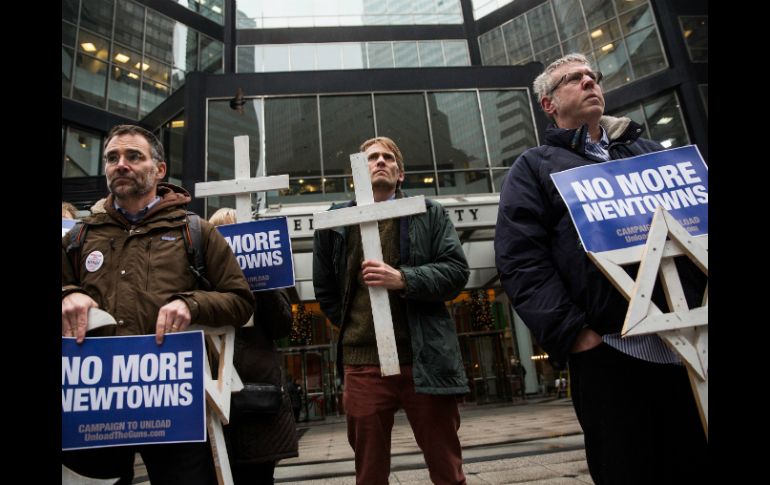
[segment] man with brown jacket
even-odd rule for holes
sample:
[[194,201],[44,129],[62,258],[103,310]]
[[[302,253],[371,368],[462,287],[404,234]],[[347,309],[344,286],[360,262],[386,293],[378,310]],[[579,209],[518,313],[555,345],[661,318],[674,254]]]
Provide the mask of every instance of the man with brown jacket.
[[[120,125],[112,129],[106,139],[104,151],[105,173],[110,194],[101,206],[95,206],[92,215],[84,220],[88,227],[80,251],[76,269],[65,251],[75,230],[62,239],[62,336],[76,337],[79,344],[85,339],[88,310],[93,307],[101,308],[115,317],[117,325],[99,328],[88,335],[102,336],[155,334],[159,345],[166,333],[185,331],[191,324],[243,326],[252,313],[254,301],[247,282],[232,252],[219,232],[205,220],[201,219],[201,241],[211,291],[201,290],[191,269],[182,233],[187,218],[186,205],[191,199],[189,193],[177,186],[160,182],[166,174],[163,147],[152,133],[135,125]],[[209,443],[179,443],[171,444],[115,447],[62,452],[62,463],[82,475],[98,478],[122,477],[120,483],[130,483],[135,452],[141,453],[153,485],[169,483],[202,484],[217,483]]]

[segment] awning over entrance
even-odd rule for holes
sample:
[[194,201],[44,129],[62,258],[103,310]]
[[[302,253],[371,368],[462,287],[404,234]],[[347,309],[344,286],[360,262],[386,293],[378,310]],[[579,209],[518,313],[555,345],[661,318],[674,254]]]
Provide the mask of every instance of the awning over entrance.
[[[458,232],[471,272],[466,289],[485,288],[499,285],[494,260],[493,240],[499,200],[499,194],[485,194],[481,195],[430,197],[444,207]],[[261,217],[270,217],[285,216],[288,220],[289,232],[291,237],[296,281],[296,289],[301,301],[311,301],[315,300],[312,282],[312,256],[313,214],[327,209],[331,204],[326,202],[303,205],[272,206],[260,213]]]

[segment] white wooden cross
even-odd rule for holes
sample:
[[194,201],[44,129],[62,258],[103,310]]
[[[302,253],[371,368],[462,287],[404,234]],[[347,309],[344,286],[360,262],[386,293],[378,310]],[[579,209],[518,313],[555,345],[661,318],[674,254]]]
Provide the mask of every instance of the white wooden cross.
[[[243,385],[233,365],[235,331],[234,327],[212,327],[195,325],[190,328],[204,330],[209,347],[220,356],[217,376],[211,376],[209,361],[205,367],[206,374],[205,385],[207,398],[208,430],[219,484],[231,485],[233,481],[223,434],[222,426],[229,423],[231,392],[238,392],[243,389]],[[246,222],[252,220],[251,201],[251,193],[287,188],[289,187],[289,175],[250,178],[249,136],[235,136],[234,141],[235,165],[235,179],[222,181],[196,183],[195,188],[196,197],[203,197],[235,194],[236,202],[236,222]]]
[[[426,212],[424,195],[375,203],[367,159],[363,152],[350,155],[357,205],[314,214],[314,226],[316,230],[358,224],[360,228],[364,259],[383,261],[382,250],[377,221]],[[383,376],[400,374],[397,350],[387,290],[382,287],[369,286],[369,292],[381,371]]]
[[[658,207],[654,215],[645,245],[598,253],[588,252],[589,256],[614,285],[629,301],[629,306],[621,333],[622,337],[657,333],[681,359],[685,363],[706,436],[708,436],[708,286],[701,307],[689,309],[673,258],[677,256],[686,255],[708,276],[708,236],[693,237],[662,207]],[[652,291],[659,271],[662,279],[663,287],[671,313],[663,313],[651,300]],[[621,266],[640,262],[636,280],[631,278]]]

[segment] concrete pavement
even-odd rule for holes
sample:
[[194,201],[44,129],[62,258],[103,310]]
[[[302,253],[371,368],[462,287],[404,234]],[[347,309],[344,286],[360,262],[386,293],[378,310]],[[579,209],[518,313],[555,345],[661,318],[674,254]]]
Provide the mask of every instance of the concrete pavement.
[[[588,473],[585,457],[582,431],[575,416],[571,400],[550,398],[491,405],[460,405],[461,423],[459,434],[463,449],[463,468],[469,485],[494,484],[579,485],[593,483]],[[322,422],[300,423],[299,457],[280,461],[274,474],[276,483],[300,485],[355,485],[354,455],[348,443],[344,416],[332,416]],[[427,469],[403,410],[396,414],[392,436],[392,457],[390,483],[408,485],[431,484]],[[137,454],[134,484],[149,484],[145,468]]]
[[[586,466],[582,434],[569,399],[551,399],[515,404],[477,406],[472,404],[461,406],[460,440],[463,446],[464,469],[469,484],[535,483],[540,484],[579,484],[592,483]],[[352,448],[348,445],[344,417],[329,417],[325,422],[309,425],[300,440],[299,457],[281,461],[275,471],[276,483],[312,485],[355,484],[355,471]],[[396,416],[392,437],[392,458],[390,482],[394,484],[428,484],[430,481],[425,463],[403,412],[399,412]]]

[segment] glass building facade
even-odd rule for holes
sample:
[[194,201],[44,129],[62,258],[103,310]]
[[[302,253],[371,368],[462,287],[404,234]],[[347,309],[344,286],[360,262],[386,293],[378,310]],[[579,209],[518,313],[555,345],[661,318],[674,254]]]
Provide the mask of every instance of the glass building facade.
[[646,0],[550,0],[481,35],[478,40],[484,65],[510,64],[514,65],[537,61],[547,65],[563,55],[574,52],[585,54],[604,75],[603,88],[608,91],[664,69],[668,66],[650,3]]
[[207,36],[150,8],[129,0],[64,0],[62,8],[62,96],[80,102],[132,119],[139,119],[147,115],[184,84],[187,73],[195,71],[223,73],[223,43]]
[[238,45],[236,72],[263,72],[366,69],[385,68],[468,66],[470,62],[467,42],[460,40],[428,40],[422,41],[339,43]]
[[[538,144],[530,98],[527,89],[469,90],[378,93],[256,98],[247,100],[243,114],[232,111],[227,100],[209,100],[208,112],[206,180],[222,180],[234,177],[232,132],[249,135],[252,172],[263,166],[265,175],[289,174],[291,187],[283,191],[268,193],[266,202],[283,204],[354,198],[348,154],[356,152],[362,141],[375,136],[387,136],[396,140],[405,158],[406,177],[402,186],[410,193],[428,196],[498,192],[507,169],[525,149]],[[209,199],[207,210],[232,204],[232,198]]]
[[237,9],[236,20],[236,29],[258,29],[304,27],[371,26],[375,25],[413,25],[458,24],[463,22],[460,0],[341,0],[337,1],[321,0],[236,0]]

